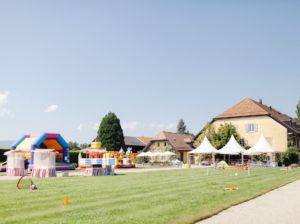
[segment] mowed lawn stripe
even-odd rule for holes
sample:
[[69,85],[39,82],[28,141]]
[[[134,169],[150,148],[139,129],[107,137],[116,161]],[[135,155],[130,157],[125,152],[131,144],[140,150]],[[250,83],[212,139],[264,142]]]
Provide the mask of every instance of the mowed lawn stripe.
[[[4,193],[3,198],[0,202],[1,210],[0,209],[1,223],[17,223],[21,220],[25,223],[149,223],[190,223],[215,213],[231,205],[250,198],[299,178],[299,170],[287,173],[276,169],[256,169],[251,171],[251,176],[247,177],[247,171],[226,171],[210,170],[210,175],[206,176],[206,170],[201,169],[197,170],[182,170],[157,172],[134,174],[111,177],[72,177],[47,179],[35,181],[41,190],[36,191],[16,191],[14,182],[7,181],[7,184],[1,184],[0,191]],[[224,187],[229,184],[235,184],[239,186],[240,190],[233,192],[224,191]],[[64,195],[69,195],[71,202],[69,206],[62,205]]]

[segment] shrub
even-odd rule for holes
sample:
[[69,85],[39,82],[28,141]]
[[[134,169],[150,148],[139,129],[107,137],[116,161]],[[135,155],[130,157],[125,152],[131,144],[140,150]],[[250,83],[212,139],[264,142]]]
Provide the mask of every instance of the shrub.
[[283,164],[286,166],[288,166],[292,164],[298,164],[299,160],[299,151],[294,147],[289,147],[285,153],[283,155]]
[[78,161],[78,156],[80,152],[78,151],[71,151],[69,152],[70,160],[71,165],[72,163],[76,163],[77,165]]
[[5,149],[0,149],[0,162],[4,162],[8,159],[7,158],[4,154],[5,152],[10,151]]

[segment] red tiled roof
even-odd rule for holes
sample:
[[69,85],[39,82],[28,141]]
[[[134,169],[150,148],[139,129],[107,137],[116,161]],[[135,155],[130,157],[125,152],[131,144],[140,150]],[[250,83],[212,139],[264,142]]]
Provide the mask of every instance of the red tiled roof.
[[228,118],[244,117],[255,116],[260,116],[264,115],[269,116],[275,120],[288,128],[293,131],[300,133],[300,128],[289,124],[294,119],[289,116],[278,111],[270,106],[258,102],[249,98],[246,98],[240,102],[214,118],[214,120],[218,120]]
[[189,143],[191,143],[193,142],[193,138],[191,135],[183,134],[176,133],[163,131],[164,132],[161,132],[155,136],[154,137],[152,141],[165,140],[169,141],[169,143],[173,146],[175,150],[191,150],[191,147]]
[[141,136],[142,137],[137,137],[139,140],[146,144],[147,144],[153,139],[151,137],[147,137]]
[[291,120],[292,118],[285,114],[283,114],[276,110],[261,103],[255,101],[249,98],[246,98],[239,103],[230,108],[216,117],[215,120],[217,119],[228,118],[241,117],[254,116],[267,115],[272,117],[277,120],[282,122],[285,121]]

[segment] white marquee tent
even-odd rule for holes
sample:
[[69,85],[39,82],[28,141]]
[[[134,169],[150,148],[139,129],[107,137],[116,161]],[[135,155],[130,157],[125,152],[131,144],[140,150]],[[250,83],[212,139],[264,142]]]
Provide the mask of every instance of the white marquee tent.
[[233,135],[232,135],[229,141],[223,148],[219,150],[219,154],[223,154],[225,160],[225,155],[237,155],[242,154],[242,164],[244,163],[243,154],[245,151],[245,150],[236,140]]
[[271,145],[262,134],[261,136],[257,143],[251,148],[244,153],[244,155],[259,155],[265,153],[275,153],[275,150]]
[[218,150],[213,147],[209,141],[205,135],[205,137],[201,144],[195,149],[187,153],[190,154],[212,154],[213,159],[213,163],[215,163],[215,154],[219,153]]
[[213,147],[209,141],[206,136],[205,137],[201,144],[195,149],[187,153],[190,154],[217,154],[219,151]]
[[232,135],[229,141],[223,148],[219,150],[219,154],[230,155],[238,155],[245,152],[245,150],[236,140],[233,135]]

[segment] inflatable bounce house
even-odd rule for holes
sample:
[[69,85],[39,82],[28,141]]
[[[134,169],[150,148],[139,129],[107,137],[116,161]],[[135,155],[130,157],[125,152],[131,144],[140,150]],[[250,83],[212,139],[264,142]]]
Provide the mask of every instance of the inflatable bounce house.
[[60,134],[45,133],[38,137],[31,135],[25,135],[18,141],[12,146],[12,150],[22,151],[25,152],[25,158],[28,163],[28,168],[31,169],[34,167],[34,153],[36,150],[47,149],[53,150],[56,154],[56,170],[73,170],[76,168],[69,165],[69,156],[68,143],[64,140]]

